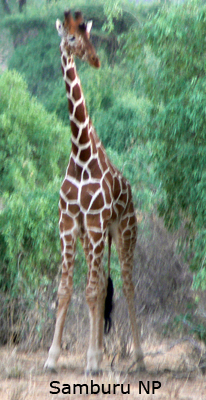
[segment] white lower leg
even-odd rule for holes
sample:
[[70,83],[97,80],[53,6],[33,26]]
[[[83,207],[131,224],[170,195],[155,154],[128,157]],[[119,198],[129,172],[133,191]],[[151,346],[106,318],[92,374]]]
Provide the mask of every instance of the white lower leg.
[[87,369],[86,367],[87,372],[91,372],[90,371],[94,373],[97,372],[99,372],[101,363],[103,358],[102,351],[100,350],[94,350],[90,348],[89,347],[87,354]]
[[140,342],[139,336],[139,331],[136,318],[135,308],[134,301],[133,286],[134,285],[130,284],[130,291],[123,290],[127,301],[129,314],[131,327],[132,331],[134,346],[134,350],[133,354],[134,360],[137,364],[137,368],[143,370],[145,369],[144,361],[144,357]]
[[90,337],[89,348],[87,354],[87,372],[96,373],[100,371],[101,364],[103,356],[103,324],[104,300],[105,296],[103,295],[92,304],[94,305],[89,304],[90,308]]
[[50,348],[48,357],[46,362],[45,363],[44,368],[53,371],[51,370],[56,370],[56,364],[60,354],[60,347],[54,343],[53,342]]
[[135,349],[134,350],[133,354],[134,360],[138,362],[138,363],[142,363],[140,362],[143,361],[144,357],[143,352],[140,346],[139,348]]
[[57,318],[56,322],[54,335],[51,347],[50,348],[48,358],[44,366],[45,369],[54,370],[56,369],[56,364],[60,354],[61,348],[61,342],[63,329],[67,310],[70,298],[70,295],[69,298],[63,298],[59,299],[59,305],[57,314]]

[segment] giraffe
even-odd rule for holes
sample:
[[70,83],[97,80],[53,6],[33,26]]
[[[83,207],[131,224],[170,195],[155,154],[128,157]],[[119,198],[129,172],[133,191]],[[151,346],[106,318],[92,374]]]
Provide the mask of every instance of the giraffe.
[[86,300],[89,308],[90,332],[86,372],[95,374],[100,371],[103,352],[103,330],[104,311],[108,280],[102,264],[105,241],[108,236],[109,244],[109,259],[112,239],[116,245],[120,262],[123,282],[123,291],[127,301],[134,344],[134,356],[139,368],[144,369],[143,354],[140,343],[134,305],[134,289],[132,281],[133,257],[137,236],[137,225],[130,184],[114,166],[109,159],[104,148],[95,131],[87,111],[80,81],[78,77],[74,60],[74,55],[96,68],[100,68],[100,61],[90,40],[90,33],[92,26],[92,22],[84,23],[81,12],[76,12],[74,19],[70,11],[65,11],[63,24],[57,19],[56,27],[61,40],[60,47],[62,72],[65,83],[70,118],[72,147],[68,167],[60,190],[59,211],[59,223],[62,257],[62,273],[58,291],[58,307],[53,341],[44,367],[55,371],[57,361],[60,354],[61,338],[67,310],[71,299],[73,284],[73,272],[77,236],[81,240],[88,266],[88,272],[86,288]]

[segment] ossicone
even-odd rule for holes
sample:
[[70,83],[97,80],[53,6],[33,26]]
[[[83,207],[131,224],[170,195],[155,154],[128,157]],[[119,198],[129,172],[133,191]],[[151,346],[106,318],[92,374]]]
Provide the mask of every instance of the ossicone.
[[65,19],[66,19],[70,18],[71,14],[71,11],[70,10],[66,10],[64,13],[64,15]]

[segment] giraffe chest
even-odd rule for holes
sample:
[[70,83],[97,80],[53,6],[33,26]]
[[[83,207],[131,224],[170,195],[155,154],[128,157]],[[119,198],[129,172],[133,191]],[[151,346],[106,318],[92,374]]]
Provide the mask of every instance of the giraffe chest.
[[80,165],[75,163],[72,157],[71,158],[67,170],[67,172],[60,191],[60,206],[63,209],[73,217],[77,217],[81,213],[95,215],[103,213],[104,217],[107,221],[115,219],[122,214],[128,203],[130,195],[129,186],[127,182],[118,171],[114,171],[108,164],[105,169],[97,160],[93,159],[86,165]]

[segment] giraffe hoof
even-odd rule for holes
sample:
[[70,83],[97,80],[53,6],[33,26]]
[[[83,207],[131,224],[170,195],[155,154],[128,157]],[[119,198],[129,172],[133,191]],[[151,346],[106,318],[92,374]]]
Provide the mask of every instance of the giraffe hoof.
[[136,361],[136,370],[139,372],[146,372],[146,369],[145,364],[143,358],[140,358],[140,359]]
[[129,366],[131,367],[129,367],[127,372],[129,373],[146,372],[146,368],[143,360],[137,360],[139,361],[135,361]]
[[140,364],[142,365],[137,365],[137,369],[136,367],[137,372],[146,372],[146,368],[144,364]]
[[57,371],[54,367],[48,366],[45,364],[44,366],[44,370],[46,373],[50,373],[57,374]]
[[53,374],[57,374],[57,370],[53,368],[47,368],[43,370],[47,373]]

